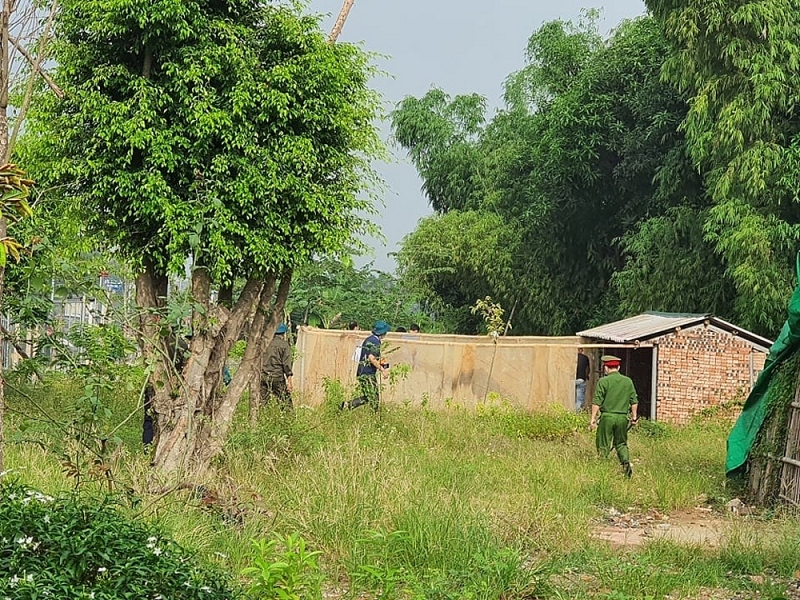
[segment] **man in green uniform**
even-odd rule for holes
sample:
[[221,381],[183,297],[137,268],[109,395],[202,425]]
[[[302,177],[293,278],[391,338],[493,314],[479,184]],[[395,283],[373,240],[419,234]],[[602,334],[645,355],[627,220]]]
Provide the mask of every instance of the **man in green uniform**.
[[591,418],[590,430],[597,429],[596,442],[598,453],[605,457],[608,457],[613,445],[626,476],[631,478],[632,472],[627,441],[629,422],[634,425],[637,421],[638,401],[632,380],[619,372],[621,361],[618,357],[606,355],[601,357],[605,374],[598,382],[594,396]]
[[285,337],[288,328],[282,323],[276,330],[275,334],[262,359],[261,378],[261,402],[266,403],[272,397],[276,398],[281,409],[292,409],[292,355],[290,347]]

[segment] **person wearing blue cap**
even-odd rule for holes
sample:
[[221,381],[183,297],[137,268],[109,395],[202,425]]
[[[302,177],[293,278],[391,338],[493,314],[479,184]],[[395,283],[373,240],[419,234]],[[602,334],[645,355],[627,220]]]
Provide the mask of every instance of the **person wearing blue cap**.
[[[388,373],[388,364],[381,359],[381,340],[390,330],[389,324],[384,321],[377,321],[374,325],[370,336],[365,339],[361,346],[361,354],[357,369],[357,375],[361,396],[354,399],[349,403],[349,408],[353,409],[368,403],[376,413],[379,408],[379,388],[377,378],[377,372],[384,374]],[[339,409],[345,408],[344,402]]]
[[288,327],[284,324],[280,324],[276,330],[273,338],[262,358],[261,377],[260,387],[262,403],[267,403],[272,397],[276,398],[281,409],[292,409],[293,405],[291,395],[293,387],[292,382],[292,354],[291,349],[285,337]]

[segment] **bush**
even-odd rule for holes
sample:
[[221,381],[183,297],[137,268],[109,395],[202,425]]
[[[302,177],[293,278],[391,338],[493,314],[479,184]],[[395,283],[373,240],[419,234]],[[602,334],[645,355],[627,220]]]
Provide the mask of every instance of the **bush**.
[[15,483],[0,483],[0,595],[17,600],[42,598],[111,600],[121,598],[164,600],[227,600],[242,596],[231,581],[213,567],[202,564],[190,553],[152,527],[125,517],[108,502],[89,504],[74,494],[53,498]]
[[345,387],[340,380],[332,378],[325,377],[323,381],[323,386],[325,394],[325,399],[324,406],[326,411],[333,413],[338,412],[340,405],[350,400],[350,395]]
[[651,420],[642,418],[637,421],[637,425],[632,431],[644,437],[657,438],[661,438],[666,437],[670,434],[671,430],[669,426],[661,422]]

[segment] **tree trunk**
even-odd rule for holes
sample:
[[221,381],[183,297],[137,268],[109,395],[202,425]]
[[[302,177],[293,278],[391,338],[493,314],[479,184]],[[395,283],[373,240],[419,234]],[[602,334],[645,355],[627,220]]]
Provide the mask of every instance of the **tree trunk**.
[[251,427],[255,427],[258,421],[259,412],[261,401],[260,377],[251,377],[249,388],[249,409],[248,413],[249,423]]
[[204,427],[204,434],[202,442],[195,450],[195,461],[193,470],[197,473],[203,473],[207,468],[212,458],[221,451],[240,398],[254,380],[259,378],[262,354],[265,348],[266,340],[271,340],[281,319],[290,288],[292,276],[290,271],[281,278],[274,304],[272,300],[275,278],[270,286],[265,286],[251,325],[251,335],[240,366],[224,395],[212,397],[213,406],[213,416]]
[[[4,370],[5,348],[5,337],[0,330],[0,473],[4,472],[4,457],[5,425],[4,421],[5,413],[5,381]],[[0,319],[4,311],[4,304],[3,300],[5,268],[0,266]],[[0,237],[6,237],[7,223],[6,218],[0,218]]]
[[[172,366],[172,349],[162,331],[163,327],[160,310],[165,306],[168,281],[166,277],[159,273],[153,263],[146,260],[143,272],[137,276],[135,283],[135,300],[139,310],[139,327],[137,331],[137,339],[146,364],[152,369],[149,379],[147,394],[151,403],[150,410],[155,411],[153,404],[157,389],[165,385],[167,393],[172,393],[176,383]],[[160,437],[159,420],[154,419],[154,442],[157,447]]]
[[[153,269],[146,264],[145,272],[137,278],[137,301],[143,310],[141,345],[145,359],[151,364],[153,381],[153,397],[152,404],[157,433],[153,464],[156,473],[162,477],[197,480],[203,479],[213,457],[220,451],[238,402],[253,373],[252,365],[260,355],[256,352],[261,340],[256,340],[246,353],[241,367],[223,396],[219,392],[223,368],[230,349],[239,337],[246,322],[252,320],[252,331],[263,331],[264,312],[270,312],[276,279],[273,275],[265,280],[250,279],[232,308],[210,304],[210,277],[204,268],[195,268],[192,278],[193,300],[203,307],[193,315],[193,332],[188,360],[179,374],[171,360],[170,343],[165,340],[158,310],[148,310],[156,301]],[[279,298],[285,303],[290,278],[280,283]]]

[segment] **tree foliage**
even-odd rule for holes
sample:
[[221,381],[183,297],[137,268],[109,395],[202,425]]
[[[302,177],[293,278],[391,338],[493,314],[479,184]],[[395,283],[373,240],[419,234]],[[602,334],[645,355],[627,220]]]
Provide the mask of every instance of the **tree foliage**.
[[364,203],[355,197],[362,191],[369,166],[366,158],[376,152],[377,142],[372,123],[376,107],[374,95],[365,87],[369,71],[366,55],[351,45],[328,45],[315,17],[299,16],[294,9],[253,0],[216,2],[168,0],[119,4],[108,0],[65,0],[57,20],[54,57],[58,64],[56,77],[66,94],[65,99],[45,98],[32,127],[42,147],[37,166],[55,182],[70,181],[68,193],[80,201],[89,225],[133,260],[150,257],[159,269],[182,273],[188,255],[219,279],[284,271],[316,254],[339,250],[367,225],[357,211]]
[[[647,17],[623,23],[607,41],[598,34],[596,13],[586,12],[579,23],[548,22],[532,35],[527,48],[528,65],[507,79],[506,104],[487,124],[471,130],[469,169],[471,186],[463,185],[479,202],[457,218],[466,223],[449,226],[437,217],[438,230],[425,221],[405,242],[400,254],[403,276],[426,284],[429,292],[451,306],[467,306],[490,294],[507,307],[519,304],[513,319],[516,333],[569,334],[596,320],[618,318],[643,309],[718,311],[727,316],[732,304],[719,301],[728,289],[725,275],[709,244],[684,220],[673,224],[674,215],[707,215],[708,202],[702,182],[692,168],[680,126],[689,108],[682,94],[661,80],[661,70],[670,47],[655,19]],[[422,145],[427,168],[419,170],[427,186],[430,180],[458,176],[420,132],[407,127],[408,122],[433,123],[447,117],[431,105],[431,95],[439,99],[437,106],[461,106],[464,98],[445,99],[435,90],[421,100],[406,99],[392,116],[398,141],[414,156]],[[706,268],[703,286],[687,296],[686,271],[693,264]],[[446,192],[436,196],[435,208],[465,206],[460,200],[448,203]],[[460,272],[459,254],[478,256],[467,273]],[[484,224],[482,235],[471,235],[469,218]],[[458,131],[461,121],[451,118],[451,126],[439,125],[438,130]],[[680,266],[652,275],[650,267],[667,264]]]
[[682,126],[688,140],[688,150],[695,166],[701,171],[713,205],[705,224],[706,236],[726,265],[727,272],[736,285],[736,311],[743,325],[775,333],[782,322],[782,309],[791,291],[793,256],[800,240],[800,226],[798,154],[800,127],[796,109],[800,79],[800,30],[796,27],[797,3],[787,0],[707,3],[699,0],[648,0],[648,6],[658,18],[674,50],[664,65],[664,77],[690,98],[691,107]]
[[453,329],[472,332],[480,324],[469,311],[475,294],[482,297],[494,294],[503,305],[510,307],[513,303],[511,282],[514,251],[519,242],[519,236],[506,224],[501,216],[491,212],[454,210],[442,215],[437,215],[423,219],[417,229],[406,237],[397,256],[401,280],[419,292],[422,297],[435,299],[434,306]]
[[310,262],[297,272],[287,304],[287,312],[294,324],[331,328],[344,328],[353,320],[363,329],[370,329],[376,320],[387,320],[394,328],[401,326],[408,328],[411,323],[419,324],[427,332],[433,331],[437,325],[423,306],[416,291],[403,286],[392,275],[374,270],[370,264],[359,269],[351,264],[329,259],[324,259]]
[[[379,103],[367,84],[372,71],[368,56],[354,45],[328,43],[317,18],[302,15],[299,7],[258,0],[129,0],[63,0],[54,23],[55,80],[64,92],[63,98],[47,96],[33,110],[25,142],[35,172],[60,195],[78,206],[88,229],[136,268],[140,343],[152,377],[152,405],[158,418],[154,462],[159,471],[201,477],[223,441],[239,398],[255,375],[262,347],[280,321],[294,270],[316,255],[343,252],[369,227],[363,215],[370,210],[371,161],[381,149],[374,125]],[[190,312],[179,322],[171,322],[166,305],[168,273],[182,275],[190,265]],[[220,373],[231,347],[247,325],[248,343],[241,366],[230,385],[222,389]],[[191,357],[177,373],[172,360],[179,334],[192,332]],[[234,281],[246,281],[237,298],[232,293]],[[212,287],[219,289],[222,303],[211,303]]]
[[434,209],[441,213],[451,210],[477,208],[481,201],[481,190],[479,161],[483,158],[476,144],[485,119],[486,102],[484,98],[476,94],[451,98],[441,90],[433,89],[420,99],[408,97],[401,102],[393,114],[393,130],[396,141],[408,150],[411,160],[424,180],[423,189]]

